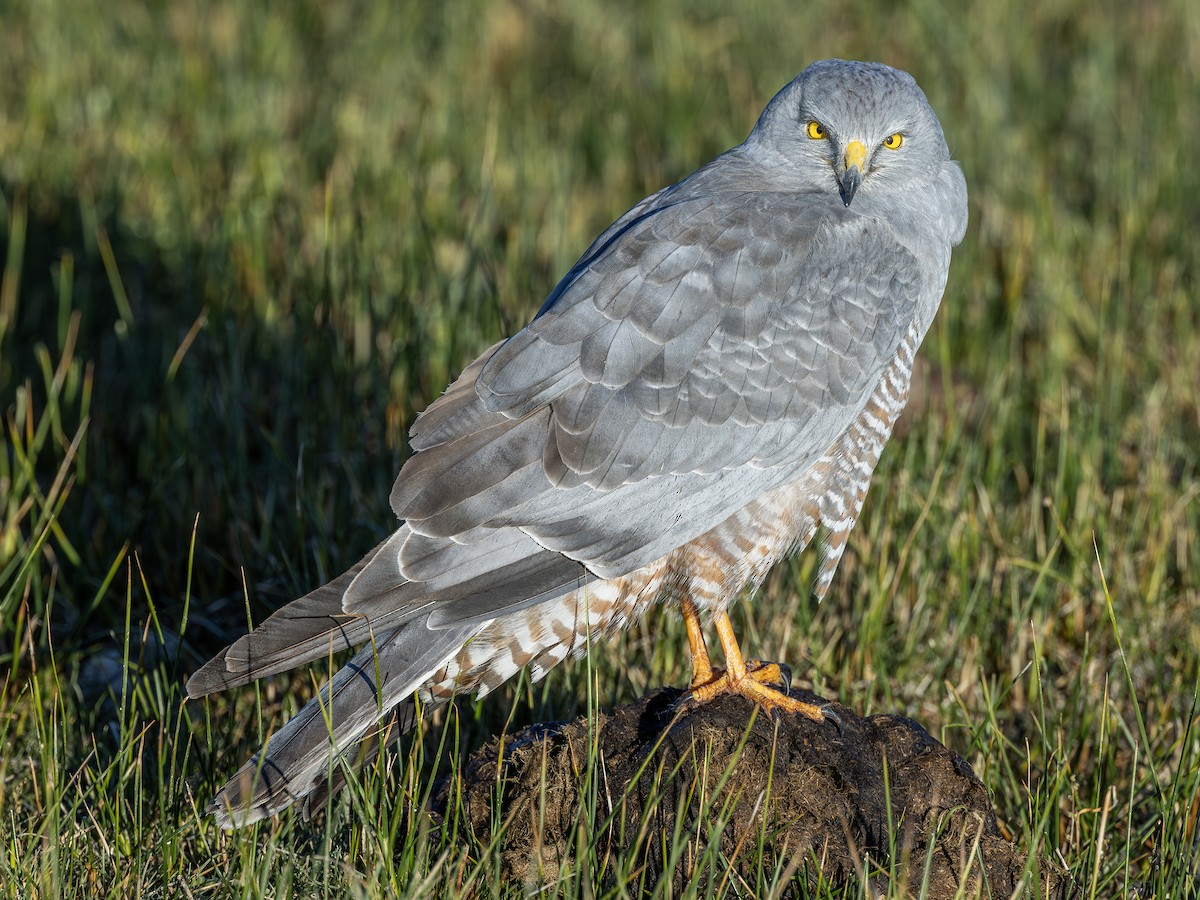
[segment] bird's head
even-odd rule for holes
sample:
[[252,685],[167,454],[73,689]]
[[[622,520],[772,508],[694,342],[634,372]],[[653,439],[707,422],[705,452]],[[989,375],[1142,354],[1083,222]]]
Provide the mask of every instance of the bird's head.
[[912,76],[882,64],[829,59],[813,64],[776,95],[764,111],[746,144],[766,153],[764,158],[788,168],[806,189],[834,191],[848,208],[856,197],[865,197],[891,184],[919,186],[935,175],[950,156],[939,122]]

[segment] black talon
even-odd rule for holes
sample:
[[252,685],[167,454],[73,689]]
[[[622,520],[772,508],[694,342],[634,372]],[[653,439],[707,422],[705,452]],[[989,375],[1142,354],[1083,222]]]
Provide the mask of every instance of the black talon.
[[781,692],[786,696],[790,695],[792,680],[792,671],[789,665],[778,663],[781,676]]
[[769,683],[786,696],[790,694],[792,677],[792,669],[784,663],[773,663],[755,659],[749,659],[745,661],[747,672],[753,672],[771,665],[777,666],[780,673],[780,680]]
[[832,703],[821,704],[819,708],[826,720],[830,722],[838,730],[839,734],[843,734],[845,730],[845,724],[841,716],[834,711]]

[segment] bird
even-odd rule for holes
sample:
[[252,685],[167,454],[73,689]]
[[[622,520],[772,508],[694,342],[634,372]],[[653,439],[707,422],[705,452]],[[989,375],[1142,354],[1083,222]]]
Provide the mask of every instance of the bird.
[[[353,650],[355,655],[222,788],[208,808],[223,828],[245,827],[300,801],[306,817],[321,809],[348,774],[432,709],[458,695],[484,696],[524,669],[537,681],[565,658],[580,655],[658,605],[677,611],[684,619],[693,670],[685,701],[697,705],[733,692],[774,713],[823,721],[830,710],[789,697],[782,667],[744,657],[728,615],[732,604],[755,589],[775,563],[821,536],[813,594],[825,596],[863,504],[875,466],[907,399],[914,357],[941,303],[952,253],[967,227],[967,187],[937,117],[913,76],[885,64],[831,59],[812,63],[769,101],[746,140],[679,181],[638,202],[598,236],[549,294],[529,325],[483,352],[412,424],[408,457],[389,497],[400,524],[348,572],[278,610],[199,669],[186,684],[194,699]],[[725,667],[713,666],[704,632],[706,620],[716,629]]]

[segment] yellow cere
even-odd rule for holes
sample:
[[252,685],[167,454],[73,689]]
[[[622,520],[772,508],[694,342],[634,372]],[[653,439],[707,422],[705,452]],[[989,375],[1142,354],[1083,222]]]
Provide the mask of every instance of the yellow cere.
[[857,140],[852,140],[847,145],[845,151],[845,162],[846,168],[856,167],[861,170],[865,168],[867,156],[866,149],[863,143]]
[[884,139],[883,144],[884,147],[891,150],[895,150],[899,149],[903,142],[903,135],[897,132],[890,135]]
[[806,132],[809,138],[815,140],[823,140],[827,138],[827,133],[823,125],[814,120],[810,120],[807,124]]

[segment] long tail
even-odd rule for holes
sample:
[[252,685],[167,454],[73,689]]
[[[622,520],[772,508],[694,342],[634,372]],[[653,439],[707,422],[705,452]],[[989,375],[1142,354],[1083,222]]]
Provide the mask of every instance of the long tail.
[[[358,652],[331,680],[219,793],[210,809],[224,827],[240,827],[269,816],[304,798],[310,811],[341,784],[343,759],[377,751],[381,736],[386,742],[416,720],[412,697],[477,634],[499,616],[566,594],[581,580],[579,565],[547,551],[516,529],[491,530],[476,542],[426,538],[404,525],[346,573],[313,592],[285,606],[203,666],[187,683],[188,696],[197,698],[354,649]],[[379,723],[392,723],[390,732]]]
[[427,616],[400,626],[381,641],[365,645],[295,717],[271,737],[266,746],[239,770],[214,799],[209,808],[224,828],[241,827],[272,815],[317,791],[322,797],[341,784],[340,761],[343,752],[360,741],[382,719],[391,720],[391,712],[399,713],[395,724],[411,727],[413,716],[403,706],[412,703],[411,695],[479,630],[479,625],[433,630],[427,628]]
[[[419,588],[401,574],[396,548],[409,533],[405,528],[367,554],[358,564],[328,584],[287,605],[219,654],[194,674],[186,686],[190,697],[197,698],[322,659],[348,648],[360,649],[298,714],[273,735],[263,749],[244,765],[216,796],[209,808],[223,828],[241,827],[270,816],[303,798],[309,813],[344,781],[341,764],[348,750],[363,741],[364,750],[379,745],[370,739],[397,734],[415,723],[414,693],[481,628],[479,622],[429,628],[429,604],[404,601]],[[348,596],[376,604],[374,615],[344,612]],[[381,720],[395,725],[390,732],[378,726]]]
[[377,619],[372,622],[365,617],[345,615],[342,604],[346,591],[357,575],[373,561],[387,542],[377,546],[347,572],[323,586],[283,607],[252,631],[225,649],[192,675],[187,684],[188,696],[194,699],[235,687],[330,656],[335,652],[361,646],[388,623]]

